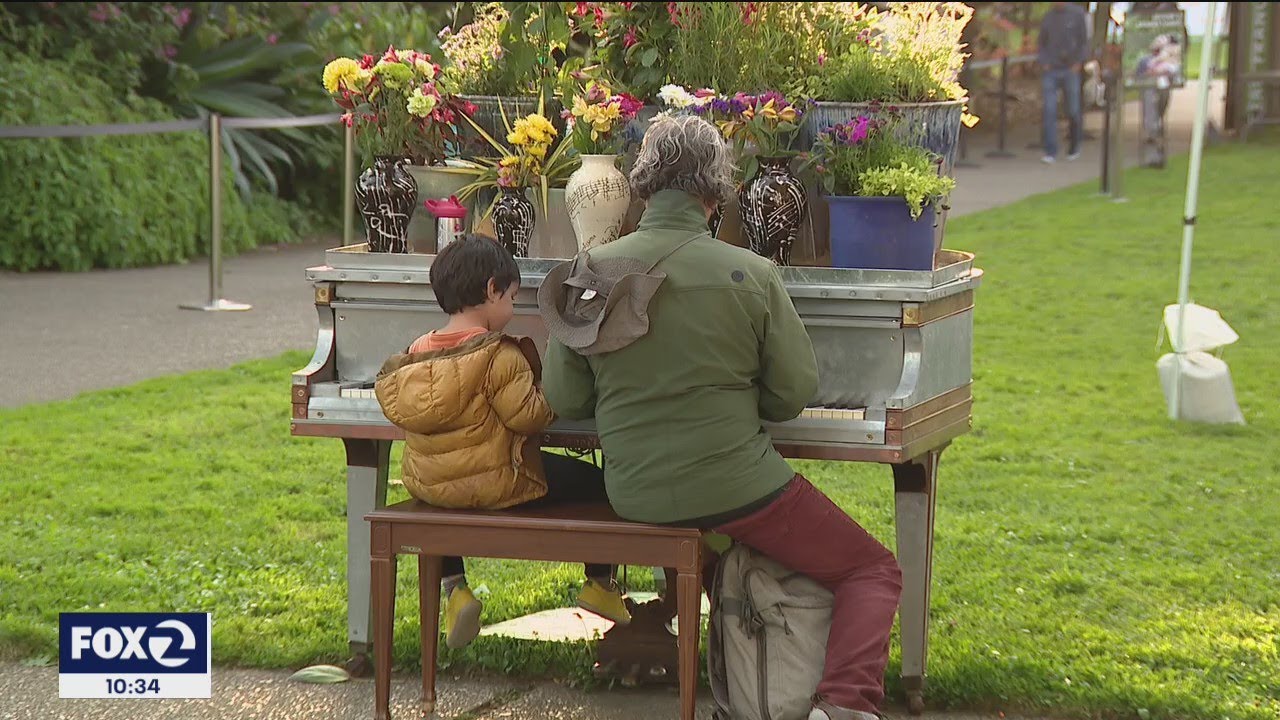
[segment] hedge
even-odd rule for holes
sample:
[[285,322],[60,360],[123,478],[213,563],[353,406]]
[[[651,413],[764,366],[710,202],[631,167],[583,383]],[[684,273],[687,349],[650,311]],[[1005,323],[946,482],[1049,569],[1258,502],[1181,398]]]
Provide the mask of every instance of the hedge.
[[[208,239],[208,140],[203,132],[150,135],[56,139],[0,139],[0,242],[0,268],[18,270],[115,268],[179,262],[207,253]],[[135,96],[122,97],[91,72],[106,73],[110,69],[88,57],[72,62],[44,62],[29,57],[0,55],[0,125],[38,125],[142,122],[175,119],[162,104]],[[247,203],[235,192],[229,172],[224,172],[223,235],[226,253],[261,245],[295,241],[307,228],[303,211],[264,192],[254,193]]]

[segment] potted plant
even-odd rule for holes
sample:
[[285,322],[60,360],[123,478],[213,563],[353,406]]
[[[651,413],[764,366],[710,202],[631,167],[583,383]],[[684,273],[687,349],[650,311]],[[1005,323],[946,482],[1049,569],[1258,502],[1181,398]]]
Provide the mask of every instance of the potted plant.
[[[444,71],[445,77],[464,99],[476,106],[474,121],[491,137],[505,134],[503,112],[519,117],[540,112],[556,103],[550,94],[556,64],[553,54],[566,48],[569,24],[556,3],[491,3],[475,3],[473,20],[455,31],[447,26],[440,34],[442,50],[448,62]],[[486,143],[478,133],[463,132],[463,139],[468,153],[483,153]],[[552,120],[559,120],[553,109]]]
[[978,119],[965,113],[967,93],[959,82],[959,74],[967,56],[961,37],[974,12],[967,4],[956,2],[891,2],[883,13],[869,7],[850,14],[846,32],[848,40],[823,60],[823,71],[814,90],[815,103],[801,136],[801,144],[810,144],[822,129],[892,106],[901,117],[892,127],[902,140],[920,145],[943,158],[943,172],[949,175],[954,163],[962,124],[974,125]]
[[500,104],[500,116],[504,124],[506,145],[499,142],[469,117],[463,118],[498,154],[498,158],[476,158],[475,179],[460,191],[459,198],[469,198],[486,189],[496,189],[498,194],[484,214],[484,218],[492,217],[496,238],[517,257],[528,257],[536,221],[535,206],[528,191],[539,191],[544,215],[547,211],[548,188],[553,178],[566,175],[574,162],[564,152],[568,144],[562,142],[552,150],[559,133],[549,119],[542,113],[532,113],[510,123]]
[[822,131],[805,165],[817,173],[828,206],[832,267],[919,270],[933,270],[935,210],[954,187],[954,180],[939,173],[940,158],[926,150],[895,137],[893,123],[901,119],[883,114],[875,117],[864,115]]
[[356,183],[356,201],[366,225],[368,247],[371,252],[409,252],[408,227],[418,201],[418,184],[406,168],[408,164],[443,163],[445,147],[454,135],[453,124],[471,110],[466,104],[440,92],[437,82],[441,69],[427,55],[414,51],[398,51],[391,47],[379,57],[367,54],[360,60],[338,58],[325,65],[322,81],[326,91],[345,112],[342,120],[355,130],[366,168]]
[[636,98],[624,93],[613,93],[603,80],[591,80],[576,88],[569,109],[564,112],[569,129],[569,140],[581,161],[581,166],[569,176],[565,189],[566,207],[580,251],[610,242],[617,238],[630,205],[631,195],[629,181],[617,167],[618,154],[627,125],[636,115],[642,104]]

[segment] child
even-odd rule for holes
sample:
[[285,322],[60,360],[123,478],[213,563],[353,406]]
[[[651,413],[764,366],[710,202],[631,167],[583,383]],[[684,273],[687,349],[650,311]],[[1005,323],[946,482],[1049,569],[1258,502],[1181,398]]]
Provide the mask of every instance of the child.
[[[412,496],[429,504],[447,508],[503,509],[535,501],[606,500],[602,471],[594,465],[541,451],[527,438],[549,425],[554,417],[542,393],[535,370],[520,343],[501,332],[512,318],[521,275],[511,254],[491,238],[469,234],[439,252],[430,269],[430,281],[439,306],[451,317],[445,327],[414,340],[406,352],[387,359],[376,382],[376,394],[387,418],[406,432],[406,444],[403,456],[403,483]],[[482,605],[467,586],[462,558],[443,558],[444,628],[448,648],[463,647],[479,634]],[[588,565],[578,605],[621,625],[631,619],[607,565]]]

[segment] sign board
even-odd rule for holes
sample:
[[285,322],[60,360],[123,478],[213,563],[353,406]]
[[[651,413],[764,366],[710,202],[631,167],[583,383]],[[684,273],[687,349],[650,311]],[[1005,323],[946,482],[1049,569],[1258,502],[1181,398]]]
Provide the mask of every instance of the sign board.
[[1126,88],[1154,88],[1165,89],[1183,87],[1186,82],[1185,64],[1188,38],[1183,10],[1148,14],[1129,14],[1125,19],[1124,27],[1122,64]]

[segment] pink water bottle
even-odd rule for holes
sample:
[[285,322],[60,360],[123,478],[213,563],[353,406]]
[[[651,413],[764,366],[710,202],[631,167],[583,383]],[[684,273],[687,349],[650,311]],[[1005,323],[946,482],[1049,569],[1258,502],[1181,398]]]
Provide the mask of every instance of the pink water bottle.
[[449,244],[462,237],[466,231],[466,209],[454,195],[447,199],[428,199],[424,201],[424,206],[431,214],[437,218],[437,253],[443,251]]

